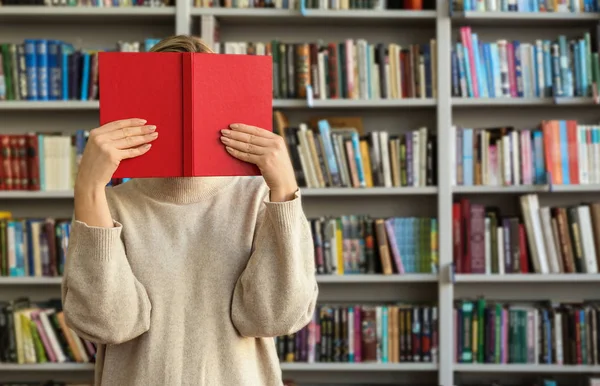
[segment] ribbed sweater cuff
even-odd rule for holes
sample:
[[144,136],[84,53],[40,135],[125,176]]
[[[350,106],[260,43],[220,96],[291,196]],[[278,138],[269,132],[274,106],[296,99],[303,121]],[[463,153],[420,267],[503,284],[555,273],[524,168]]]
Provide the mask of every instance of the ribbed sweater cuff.
[[266,213],[268,217],[272,222],[272,224],[278,227],[283,233],[289,233],[296,228],[297,222],[302,216],[303,214],[300,191],[299,190],[294,193],[294,199],[283,202],[270,202],[269,200],[265,201],[266,209]]
[[110,228],[91,226],[82,221],[74,220],[71,233],[78,236],[76,238],[77,242],[74,246],[75,252],[79,252],[83,253],[90,258],[96,260],[107,261],[111,259],[115,251],[115,246],[121,242],[120,237],[122,230],[122,224],[113,220],[114,227]]

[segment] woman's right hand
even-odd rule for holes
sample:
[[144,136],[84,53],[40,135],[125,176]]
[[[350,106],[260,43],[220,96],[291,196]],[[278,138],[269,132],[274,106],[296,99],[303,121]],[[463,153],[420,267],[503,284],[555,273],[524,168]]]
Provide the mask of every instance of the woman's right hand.
[[108,123],[91,131],[81,159],[75,185],[75,190],[103,190],[109,182],[120,163],[124,159],[137,157],[148,152],[151,146],[150,142],[154,141],[158,136],[158,132],[155,131],[156,127],[152,125],[145,125],[146,120],[140,119],[126,119]]

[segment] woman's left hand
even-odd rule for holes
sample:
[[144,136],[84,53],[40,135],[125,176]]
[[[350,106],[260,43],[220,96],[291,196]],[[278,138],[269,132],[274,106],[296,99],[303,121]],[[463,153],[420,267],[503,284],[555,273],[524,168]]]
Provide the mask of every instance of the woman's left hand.
[[284,139],[280,136],[269,131],[256,127],[243,124],[232,124],[229,129],[222,130],[221,140],[229,154],[238,159],[257,165],[270,190],[270,201],[279,202],[292,200],[298,188],[293,168]]

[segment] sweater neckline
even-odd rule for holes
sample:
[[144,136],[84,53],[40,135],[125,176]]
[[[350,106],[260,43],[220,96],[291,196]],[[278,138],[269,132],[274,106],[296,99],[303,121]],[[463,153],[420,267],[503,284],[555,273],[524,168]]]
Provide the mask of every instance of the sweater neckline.
[[171,177],[167,178],[141,178],[132,180],[141,191],[145,194],[157,200],[177,204],[188,204],[201,201],[212,197],[217,194],[220,190],[233,182],[236,177]]

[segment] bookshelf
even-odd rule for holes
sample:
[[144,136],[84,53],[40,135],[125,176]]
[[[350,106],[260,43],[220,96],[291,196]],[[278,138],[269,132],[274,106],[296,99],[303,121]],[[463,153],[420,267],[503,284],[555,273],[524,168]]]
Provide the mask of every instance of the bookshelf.
[[[332,299],[331,287],[344,290],[348,301],[366,291],[371,300],[409,300],[423,296],[438,300],[439,328],[439,363],[360,364],[332,363],[283,363],[282,370],[302,383],[305,375],[308,382],[319,383],[323,378],[330,382],[398,384],[400,372],[409,381],[412,373],[431,378],[431,384],[450,386],[457,384],[462,373],[555,374],[600,373],[600,366],[454,364],[453,360],[454,344],[452,332],[454,300],[476,284],[478,292],[519,300],[528,295],[544,300],[555,295],[552,284],[561,283],[560,292],[574,284],[580,287],[576,295],[593,297],[600,275],[591,274],[513,275],[452,275],[452,200],[463,195],[488,203],[509,201],[521,194],[542,193],[550,200],[574,200],[600,192],[600,185],[558,186],[541,185],[500,187],[452,186],[450,177],[451,155],[448,144],[453,140],[448,129],[454,123],[483,127],[493,122],[523,126],[537,123],[549,114],[561,119],[582,117],[591,122],[599,121],[598,107],[591,98],[496,98],[480,99],[451,97],[450,47],[459,26],[468,25],[493,37],[500,37],[508,27],[513,37],[523,34],[524,38],[557,35],[552,29],[559,24],[561,30],[588,29],[600,21],[600,14],[538,14],[468,12],[449,16],[448,0],[437,0],[437,11],[373,11],[367,10],[333,11],[309,9],[305,12],[274,9],[209,9],[192,7],[191,2],[179,1],[173,8],[78,8],[0,7],[0,41],[17,41],[51,31],[52,36],[67,40],[80,30],[80,41],[96,44],[111,44],[119,38],[135,40],[145,37],[159,37],[175,33],[200,35],[212,43],[214,27],[219,22],[221,40],[269,40],[273,35],[285,41],[324,39],[332,41],[347,37],[366,37],[370,41],[398,39],[408,42],[418,41],[420,35],[436,39],[438,64],[437,69],[438,86],[436,99],[370,100],[315,100],[311,105],[305,100],[275,99],[272,107],[285,111],[294,125],[318,113],[365,115],[366,128],[385,124],[392,131],[402,132],[424,125],[436,131],[438,144],[438,187],[349,189],[303,189],[307,214],[318,215],[324,213],[335,215],[371,212],[375,215],[437,215],[439,231],[439,275],[375,275],[319,276],[318,281],[328,301]],[[7,120],[0,122],[0,133],[18,128],[24,132],[39,129],[41,123],[52,129],[95,127],[98,102],[18,102],[0,102],[0,112]],[[73,191],[50,192],[0,192],[0,210],[11,210],[17,215],[35,210],[39,215],[71,215]],[[59,294],[61,278],[0,278],[0,295],[0,301],[5,296]],[[0,382],[19,373],[50,373],[57,379],[73,372],[91,372],[94,366],[87,364],[60,364],[26,365],[0,364]],[[106,32],[103,22],[109,22],[109,28],[129,22],[142,29],[136,33],[128,24]],[[518,294],[523,288],[539,290]],[[382,295],[377,293],[380,287],[386,288]]]

